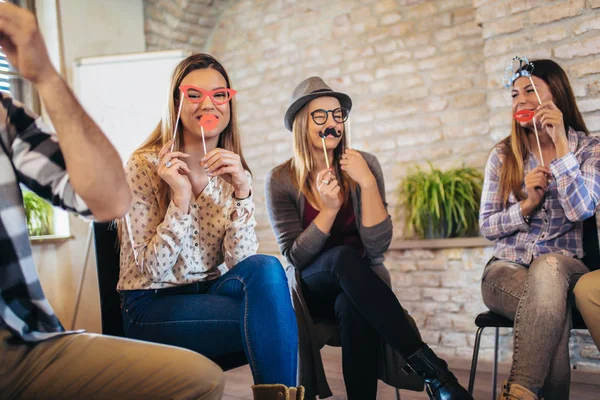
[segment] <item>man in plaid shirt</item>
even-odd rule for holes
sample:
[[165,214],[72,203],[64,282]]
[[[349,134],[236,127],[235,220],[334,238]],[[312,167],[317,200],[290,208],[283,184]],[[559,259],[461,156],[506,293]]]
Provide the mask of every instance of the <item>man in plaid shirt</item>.
[[65,331],[44,295],[33,262],[19,184],[23,184],[54,204],[82,215],[108,220],[122,216],[128,209],[131,199],[119,156],[98,127],[83,110],[65,83],[51,65],[35,18],[31,13],[11,4],[0,3],[0,45],[11,63],[23,76],[34,84],[58,133],[51,133],[42,121],[5,93],[0,94],[0,378],[0,399],[25,398],[182,398],[219,399],[223,390],[223,375],[219,367],[201,355],[182,349],[119,338]]

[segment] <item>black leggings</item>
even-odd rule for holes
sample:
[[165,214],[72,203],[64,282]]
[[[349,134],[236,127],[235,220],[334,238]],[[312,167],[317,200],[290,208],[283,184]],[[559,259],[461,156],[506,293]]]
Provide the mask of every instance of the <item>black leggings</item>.
[[373,270],[368,261],[359,255],[357,251],[347,246],[337,246],[323,253],[311,264],[301,271],[302,285],[305,299],[312,317],[316,320],[322,319],[336,321],[340,327],[342,347],[342,365],[348,400],[358,399],[363,400],[375,399],[377,390],[377,357],[380,340],[384,340],[406,358],[414,353],[424,344],[416,333],[392,290],[387,285]]

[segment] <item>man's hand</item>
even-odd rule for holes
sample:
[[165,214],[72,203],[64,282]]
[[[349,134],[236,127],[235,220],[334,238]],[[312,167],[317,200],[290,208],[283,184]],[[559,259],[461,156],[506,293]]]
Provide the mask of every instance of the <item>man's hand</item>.
[[75,192],[80,195],[97,220],[107,220],[119,218],[127,212],[131,203],[131,193],[126,181],[122,163],[117,152],[99,128],[83,109],[69,88],[51,64],[44,42],[35,17],[31,12],[7,3],[0,3],[0,44],[9,61],[23,77],[34,84],[58,135],[60,149],[63,155],[70,183]]
[[30,12],[15,5],[8,3],[0,3],[0,45],[8,60],[12,66],[16,68],[23,77],[28,80],[37,85],[51,81],[59,76],[58,75],[51,62],[48,55],[45,44],[40,31],[35,16]]

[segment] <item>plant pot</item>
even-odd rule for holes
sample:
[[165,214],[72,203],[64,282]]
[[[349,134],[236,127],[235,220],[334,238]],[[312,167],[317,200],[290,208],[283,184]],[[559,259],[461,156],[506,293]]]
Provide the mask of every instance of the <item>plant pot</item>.
[[399,184],[398,191],[400,199],[399,205],[405,209],[406,235],[419,238],[432,239],[449,238],[469,235],[477,231],[480,198],[481,194],[483,175],[475,169],[466,167],[453,169],[443,172],[435,168],[430,164],[430,171],[424,171],[418,167],[404,178]]
[[450,238],[458,236],[456,230],[456,225],[452,230],[452,232],[449,232],[450,230],[448,219],[444,218],[438,223],[435,225],[431,216],[428,216],[428,225],[425,231],[425,239],[441,239]]

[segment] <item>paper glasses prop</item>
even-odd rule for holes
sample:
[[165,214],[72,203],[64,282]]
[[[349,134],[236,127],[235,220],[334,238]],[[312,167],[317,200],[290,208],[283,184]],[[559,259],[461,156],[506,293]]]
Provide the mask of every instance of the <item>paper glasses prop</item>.
[[[221,105],[225,104],[231,100],[237,92],[233,89],[225,88],[221,88],[210,91],[206,91],[198,87],[191,85],[181,85],[179,88],[182,94],[192,103],[203,103],[208,95],[210,98],[214,105]],[[179,106],[176,123],[172,137],[173,137],[173,143],[171,147],[172,152],[177,132],[177,128],[183,103],[183,95],[182,97]],[[208,127],[207,127],[207,129],[213,129]]]
[[[193,103],[203,103],[208,96],[214,105],[223,105],[229,102],[237,92],[233,89],[227,88],[219,88],[211,91],[207,91],[192,85],[181,85],[179,88],[183,95],[180,100],[176,121],[172,137],[173,137],[173,142],[170,149],[171,153],[173,150],[177,133],[177,129],[181,114],[184,97]],[[206,155],[207,151],[206,147],[204,129],[211,130],[217,127],[218,121],[218,117],[213,114],[203,114],[200,118],[199,125],[200,123],[204,151],[204,155]],[[211,180],[209,178],[209,190],[212,192]]]

